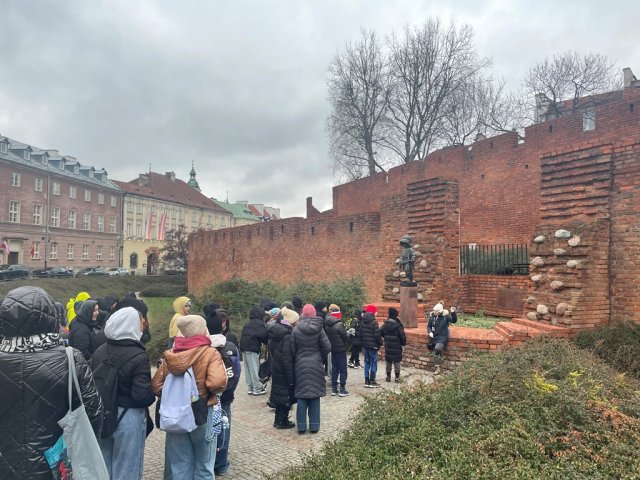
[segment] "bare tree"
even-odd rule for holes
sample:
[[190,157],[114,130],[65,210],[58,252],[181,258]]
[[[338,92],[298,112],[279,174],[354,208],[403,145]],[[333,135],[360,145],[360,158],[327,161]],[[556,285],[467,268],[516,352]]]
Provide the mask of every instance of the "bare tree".
[[336,174],[352,179],[374,174],[377,170],[384,171],[383,162],[379,161],[378,146],[381,142],[382,124],[385,120],[388,109],[390,91],[387,61],[383,53],[375,32],[362,30],[360,40],[354,44],[347,44],[345,51],[335,55],[329,67],[328,87],[331,110],[328,120],[327,127],[330,143],[330,151],[334,160],[334,170]]
[[581,54],[572,50],[547,58],[530,69],[524,81],[525,88],[531,98],[539,94],[543,94],[547,97],[549,111],[558,117],[569,112],[574,112],[582,107],[587,106],[585,102],[593,103],[593,99],[584,98],[592,95],[602,93],[620,88],[620,79],[618,78],[616,64],[603,55],[593,53]]
[[489,60],[478,55],[473,44],[473,32],[470,26],[464,25],[459,28],[452,24],[444,28],[438,19],[430,19],[422,27],[415,29],[405,28],[402,37],[392,36],[389,41],[390,52],[390,71],[394,88],[390,104],[390,134],[385,140],[385,145],[396,153],[406,163],[422,158],[438,143],[447,143],[443,138],[444,119],[451,110],[451,103],[454,96],[470,84],[469,80],[490,64]]
[[189,233],[186,226],[181,224],[175,229],[168,230],[165,236],[164,242],[160,252],[165,269],[183,273],[187,271],[188,265],[188,237]]

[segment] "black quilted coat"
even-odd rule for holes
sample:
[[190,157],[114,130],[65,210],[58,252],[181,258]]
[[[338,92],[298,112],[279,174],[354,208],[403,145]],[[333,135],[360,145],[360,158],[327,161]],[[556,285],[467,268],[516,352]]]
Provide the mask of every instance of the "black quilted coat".
[[[69,345],[83,353],[85,359],[89,360],[93,355],[98,346],[104,342],[104,338],[102,333],[98,326],[97,322],[92,320],[92,315],[97,301],[93,300],[87,300],[75,305],[76,316],[70,325]],[[101,334],[99,338],[98,334]]]
[[[0,352],[0,381],[2,392],[0,396],[0,476],[1,480],[51,479],[52,475],[43,455],[44,451],[53,446],[63,432],[57,423],[68,411],[68,366],[64,346],[56,346],[49,349],[27,353],[11,352]],[[0,306],[0,337],[20,337],[59,331],[53,303],[43,290],[35,287],[21,287],[10,292]],[[75,351],[74,355],[82,394],[86,410],[95,432],[99,437],[102,417],[102,405],[89,366],[80,352]],[[73,397],[74,408],[80,406],[74,390]]]
[[270,402],[279,407],[290,407],[293,400],[294,370],[294,363],[293,352],[291,346],[291,336],[293,328],[288,325],[280,323],[272,323],[267,330],[269,340],[268,344],[271,357],[271,366],[272,372],[271,381],[272,383],[270,397]]
[[324,328],[331,345],[331,353],[343,353],[347,351],[348,337],[341,319],[327,315],[324,324]]
[[362,348],[379,349],[383,344],[378,324],[376,319],[371,313],[365,312],[363,318],[360,329],[362,344]]
[[294,393],[296,398],[311,399],[325,396],[326,390],[323,361],[331,350],[331,345],[323,328],[323,319],[316,317],[301,317],[292,333],[292,344],[295,360],[295,386]]
[[251,352],[260,353],[261,345],[267,343],[267,330],[263,320],[265,313],[261,307],[255,306],[251,308],[249,316],[249,321],[243,328],[240,343],[240,350],[243,352]]
[[402,356],[403,348],[406,344],[406,336],[402,324],[396,319],[392,318],[388,318],[384,323],[380,329],[380,333],[384,340],[385,354],[385,359],[394,362],[398,362],[402,361]]

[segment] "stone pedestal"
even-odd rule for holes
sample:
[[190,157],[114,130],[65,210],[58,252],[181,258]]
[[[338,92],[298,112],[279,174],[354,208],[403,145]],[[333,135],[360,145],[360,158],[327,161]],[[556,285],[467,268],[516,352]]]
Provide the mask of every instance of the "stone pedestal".
[[400,285],[400,309],[399,316],[405,328],[418,328],[418,308],[417,287],[415,284],[411,286]]

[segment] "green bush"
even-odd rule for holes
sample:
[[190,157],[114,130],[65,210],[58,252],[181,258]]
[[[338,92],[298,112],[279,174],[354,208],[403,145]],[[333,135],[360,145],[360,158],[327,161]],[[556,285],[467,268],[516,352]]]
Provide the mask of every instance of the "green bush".
[[248,315],[252,305],[259,304],[261,299],[268,298],[272,299],[279,305],[296,296],[306,303],[314,303],[320,300],[339,305],[344,315],[348,317],[352,314],[355,307],[362,305],[366,301],[363,278],[353,278],[351,279],[337,279],[330,283],[318,283],[300,282],[288,287],[270,282],[251,282],[241,279],[234,279],[216,284],[208,288],[202,296],[196,298],[194,311],[200,312],[203,304],[214,301],[226,309],[230,316],[232,330],[238,335],[248,319]]
[[640,378],[640,324],[631,322],[622,322],[609,325],[593,330],[580,332],[576,338],[576,343],[582,348],[590,349],[607,363],[615,368],[628,373],[636,378]]
[[277,477],[296,480],[324,478],[385,479],[411,478],[426,479],[607,479],[640,478],[640,457],[636,454],[640,439],[640,381],[618,374],[592,354],[565,340],[535,339],[523,346],[492,354],[478,354],[433,385],[420,384],[397,393],[391,391],[365,400],[351,428],[306,461],[303,466],[288,469]]

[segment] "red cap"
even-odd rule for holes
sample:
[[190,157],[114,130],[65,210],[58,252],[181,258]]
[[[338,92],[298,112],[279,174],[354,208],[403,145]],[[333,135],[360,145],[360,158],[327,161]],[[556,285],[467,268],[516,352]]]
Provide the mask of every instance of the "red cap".
[[364,311],[373,314],[374,316],[377,314],[377,310],[375,306],[371,304],[364,306]]

